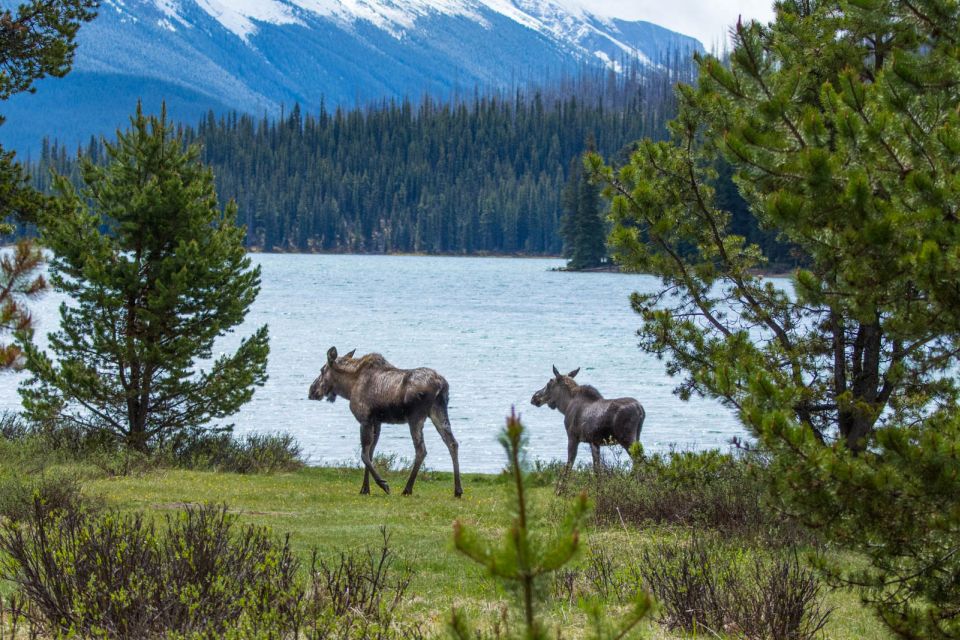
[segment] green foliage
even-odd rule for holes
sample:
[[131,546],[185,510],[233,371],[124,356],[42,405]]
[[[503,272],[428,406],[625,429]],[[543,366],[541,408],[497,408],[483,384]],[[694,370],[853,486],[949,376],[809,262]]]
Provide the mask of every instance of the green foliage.
[[772,546],[781,546],[810,538],[800,524],[770,505],[767,462],[755,454],[727,454],[714,450],[702,452],[686,451],[636,458],[631,468],[615,467],[598,477],[588,473],[578,474],[574,485],[590,491],[595,504],[595,516],[599,523],[644,526],[651,524],[679,525],[711,530],[746,541],[753,541]]
[[0,523],[0,575],[10,580],[32,605],[29,615],[48,637],[147,638],[205,638],[296,637],[301,592],[297,576],[298,563],[286,542],[276,543],[266,529],[249,526],[236,530],[235,517],[218,507],[190,508],[167,519],[162,533],[138,515],[122,515],[113,511],[96,514],[77,509],[49,510],[38,500],[30,517],[24,522]]
[[80,484],[76,477],[62,473],[46,473],[38,475],[27,475],[20,470],[16,473],[0,468],[0,520],[21,521],[29,519],[37,506],[47,511],[74,509],[93,508],[95,502],[82,494]]
[[715,636],[722,631],[735,630],[734,636],[756,640],[810,640],[819,637],[831,614],[823,603],[823,589],[813,572],[801,565],[797,555],[780,555],[760,550],[745,551],[743,547],[695,534],[690,541],[659,543],[643,550],[634,573],[655,595],[662,606],[661,619],[668,627],[698,634]]
[[340,553],[336,560],[323,560],[315,549],[305,580],[287,539],[276,540],[265,527],[241,526],[225,506],[187,506],[184,511],[168,516],[161,527],[139,515],[97,510],[76,499],[54,503],[49,489],[36,491],[25,512],[16,512],[17,520],[0,520],[0,576],[11,581],[16,591],[6,603],[31,637],[72,638],[199,640],[228,639],[391,640],[423,638],[420,625],[403,623],[396,618],[414,572],[399,561],[385,529],[381,529],[382,543],[378,548]]
[[[43,255],[39,248],[33,243],[27,240],[19,240],[12,250],[0,256],[0,334],[18,334],[30,336],[33,329],[33,319],[26,306],[26,302],[39,296],[48,288],[45,278],[38,273],[43,263]],[[22,350],[17,344],[0,344],[0,370],[16,369],[22,367]]]
[[[564,242],[564,256],[569,258],[567,268],[573,270],[581,270],[600,266],[607,258],[606,239],[607,231],[605,218],[600,209],[600,188],[591,182],[584,170],[582,161],[579,157],[574,163],[562,195],[564,215],[561,219],[560,232]],[[592,143],[587,147],[592,151]]]
[[[0,102],[18,93],[34,91],[34,82],[47,76],[62,77],[68,72],[72,64],[77,32],[83,23],[93,19],[98,4],[97,0],[32,0],[13,9],[6,7],[0,9],[0,68],[4,69],[0,77]],[[21,166],[14,160],[14,153],[0,149],[0,219],[7,220],[12,216],[16,221],[34,221],[38,212],[48,203],[27,182],[27,177]],[[6,221],[0,230],[4,234],[10,233],[11,227]],[[0,125],[5,120],[0,115]]]
[[[821,528],[829,538],[866,555],[869,567],[857,572],[831,561],[827,567],[838,581],[855,584],[893,631],[907,638],[960,638],[960,571],[954,554],[960,543],[960,493],[950,458],[956,446],[958,319],[960,168],[960,48],[956,29],[960,8],[953,0],[845,0],[830,2],[778,1],[773,24],[738,24],[729,65],[710,57],[701,58],[698,87],[680,86],[680,114],[671,124],[672,142],[643,141],[625,166],[616,171],[591,157],[592,172],[606,183],[616,225],[611,240],[623,266],[661,276],[661,291],[631,298],[642,319],[641,348],[665,359],[668,373],[682,376],[678,394],[716,397],[734,409],[771,457],[771,475],[784,506]],[[731,231],[731,212],[720,207],[714,184],[723,161],[731,166],[734,180],[760,228],[775,230],[802,258],[790,292],[755,275],[766,264],[759,248]]]
[[283,433],[267,434],[247,434],[240,438],[230,433],[211,433],[201,431],[180,435],[160,447],[156,455],[160,463],[178,468],[236,473],[266,473],[289,472],[303,468],[305,464],[299,444],[290,434]]
[[[215,170],[218,194],[238,201],[248,246],[264,251],[407,252],[442,254],[507,253],[560,254],[561,242],[558,232],[561,194],[573,159],[581,157],[586,139],[593,135],[601,152],[613,153],[641,135],[663,136],[665,122],[676,110],[672,87],[677,78],[692,78],[692,59],[675,53],[654,65],[628,66],[624,75],[593,70],[537,88],[473,95],[442,102],[432,98],[393,101],[352,108],[330,109],[322,103],[296,107],[278,121],[243,114],[209,115],[197,126],[185,129],[186,141],[202,143],[202,159]],[[48,169],[70,175],[76,150],[47,143],[33,172],[40,189],[49,187]],[[82,149],[92,160],[102,156],[103,150],[95,143]]]
[[[588,511],[587,495],[581,492],[570,512],[550,538],[535,535],[532,531],[522,457],[524,438],[522,424],[513,413],[500,437],[508,458],[508,472],[511,477],[516,502],[513,522],[499,547],[494,547],[458,520],[454,525],[454,544],[457,550],[487,569],[493,577],[514,587],[519,591],[523,621],[521,629],[505,629],[506,636],[535,640],[555,637],[537,616],[537,593],[544,579],[562,568],[571,561],[580,548],[580,529]],[[623,638],[632,633],[649,612],[652,604],[646,593],[639,593],[625,616],[618,621],[604,621],[603,616],[594,611],[591,617],[595,624],[595,638]],[[479,636],[459,613],[454,612],[451,624],[451,634],[460,640],[467,640]]]
[[[15,9],[0,8],[0,102],[18,93],[32,91],[35,81],[48,76],[62,77],[70,70],[76,45],[74,39],[81,24],[94,18],[97,0],[64,0],[52,1],[34,0]],[[25,305],[28,300],[41,294],[46,288],[46,281],[38,272],[43,262],[43,255],[31,241],[20,240],[13,250],[0,258],[0,334],[18,333],[29,338],[33,325],[32,319]],[[13,233],[13,222],[32,221],[47,202],[27,181],[27,176],[11,152],[0,149],[0,235]],[[0,343],[0,371],[22,366],[21,349],[17,345]],[[0,115],[0,125],[5,121]]]
[[241,323],[259,290],[259,269],[251,269],[243,245],[244,230],[235,224],[236,206],[230,202],[223,211],[218,205],[211,171],[199,162],[199,147],[187,147],[165,117],[145,117],[139,107],[129,130],[119,133],[116,143],[107,145],[107,164],[84,163],[81,172],[85,187],[78,193],[63,176],[56,182],[61,196],[55,210],[41,219],[42,240],[54,252],[51,281],[57,290],[70,296],[74,304],[61,306],[61,329],[49,336],[55,361],[31,345],[24,345],[28,368],[33,375],[21,389],[25,408],[35,420],[63,419],[89,430],[107,432],[137,451],[146,451],[155,440],[229,416],[252,396],[254,386],[264,384],[268,347],[266,325],[244,340],[234,353],[221,355],[200,371],[196,362],[212,359],[214,342]]

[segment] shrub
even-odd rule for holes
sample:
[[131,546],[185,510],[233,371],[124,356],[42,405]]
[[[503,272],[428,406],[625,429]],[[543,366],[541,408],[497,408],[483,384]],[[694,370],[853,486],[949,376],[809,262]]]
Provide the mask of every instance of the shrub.
[[634,452],[632,469],[620,464],[601,474],[579,473],[571,485],[591,491],[595,501],[595,517],[599,523],[644,525],[651,523],[709,528],[727,535],[748,538],[761,538],[767,543],[785,545],[805,539],[805,533],[797,523],[765,505],[764,461],[755,453],[729,454],[713,450],[702,452],[675,452],[645,457],[639,449]]
[[563,568],[554,575],[554,593],[557,598],[572,605],[584,599],[597,598],[605,602],[614,602],[621,605],[628,603],[637,597],[638,583],[632,574],[632,564],[618,561],[616,553],[608,547],[603,545],[591,546],[587,554],[585,567]]
[[296,578],[298,564],[286,541],[277,543],[264,528],[248,526],[239,529],[225,507],[189,508],[184,512],[168,518],[161,534],[140,515],[124,515],[114,512],[96,514],[76,509],[49,510],[36,499],[32,515],[22,523],[7,522],[0,526],[0,548],[5,554],[0,571],[31,604],[27,611],[30,621],[51,637],[94,636],[108,638],[215,637],[232,634],[295,637],[300,621],[300,601],[303,596]]
[[[398,622],[396,614],[405,597],[413,572],[396,557],[385,529],[381,529],[382,541],[378,548],[340,554],[334,562],[323,561],[315,550],[307,581],[303,580],[287,539],[275,540],[264,527],[239,526],[225,506],[188,507],[156,527],[139,514],[124,515],[113,511],[99,513],[73,504],[51,509],[38,496],[26,518],[0,523],[0,577],[12,581],[17,592],[0,607],[32,637],[75,637],[167,639],[261,638],[323,640],[419,640],[424,634],[418,625]],[[0,640],[4,631],[0,619]]]
[[823,606],[820,584],[813,572],[801,565],[795,553],[788,556],[754,552],[748,557],[743,551],[714,540],[695,535],[689,542],[681,544],[658,544],[643,551],[639,564],[633,570],[639,583],[651,590],[661,605],[662,620],[668,627],[692,632],[707,631],[712,634],[727,633],[750,640],[809,640],[818,636],[827,621],[831,612]]
[[0,415],[0,459],[9,459],[38,469],[53,461],[80,461],[92,464],[109,476],[120,476],[164,466],[168,467],[241,473],[269,473],[299,470],[304,466],[303,454],[294,437],[286,433],[266,434],[249,434],[236,438],[228,431],[195,430],[183,431],[165,440],[158,441],[150,451],[140,452],[127,447],[107,431],[84,428],[55,416],[33,421],[27,420],[17,413],[7,412]]
[[46,474],[35,476],[20,474],[2,474],[0,478],[0,520],[4,519],[17,522],[29,519],[37,507],[46,513],[65,510],[95,510],[96,502],[82,495],[79,481],[75,476],[63,474]]
[[26,611],[28,605],[24,599],[15,595],[6,598],[0,593],[0,640],[16,640],[20,638],[28,638],[32,640],[38,637],[39,631],[29,621]]
[[380,640],[407,638],[414,640],[423,637],[423,631],[418,625],[402,624],[396,619],[396,611],[403,601],[413,575],[410,566],[400,566],[390,543],[390,536],[385,527],[381,527],[382,544],[376,550],[368,547],[361,552],[341,552],[335,561],[322,560],[315,550],[312,557],[309,579],[305,635],[310,640],[345,640],[373,638]]
[[302,452],[294,437],[286,433],[266,434],[248,434],[238,438],[227,432],[199,431],[183,435],[161,446],[157,456],[161,463],[180,468],[240,473],[272,473],[298,470],[304,466]]
[[29,424],[19,413],[10,411],[3,411],[0,415],[0,439],[5,440],[19,440],[25,437],[29,433],[30,429]]
[[801,566],[797,554],[791,556],[767,558],[755,556],[750,569],[738,584],[739,588],[729,604],[731,618],[735,620],[744,636],[750,640],[805,640],[816,637],[824,627],[830,615],[830,610],[825,608],[822,603],[820,583],[812,571]]

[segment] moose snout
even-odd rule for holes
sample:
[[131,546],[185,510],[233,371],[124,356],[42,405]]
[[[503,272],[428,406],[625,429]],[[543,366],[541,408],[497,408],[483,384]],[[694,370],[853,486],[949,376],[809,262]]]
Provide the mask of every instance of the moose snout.
[[531,402],[534,406],[539,407],[543,405],[543,400],[541,392],[537,391],[531,398]]
[[313,400],[321,400],[323,396],[320,390],[320,380],[316,379],[311,385],[308,392],[308,399]]

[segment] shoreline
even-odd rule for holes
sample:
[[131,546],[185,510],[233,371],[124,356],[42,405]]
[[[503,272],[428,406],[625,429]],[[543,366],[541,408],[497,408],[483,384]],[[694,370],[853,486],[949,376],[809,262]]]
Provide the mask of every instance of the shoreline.
[[[563,255],[546,254],[478,252],[468,254],[458,253],[396,252],[370,252],[267,250],[258,248],[247,248],[245,253],[260,255],[328,256],[398,257],[447,258],[485,258],[508,259],[541,260],[564,260]],[[612,273],[628,275],[652,275],[648,273],[625,271],[615,264],[612,265],[579,270],[568,269],[564,267],[557,267],[548,269],[553,272],[578,273]],[[754,275],[766,278],[790,278],[797,268],[791,270],[769,269],[754,270]],[[0,250],[7,250],[14,246],[13,242],[0,245]]]

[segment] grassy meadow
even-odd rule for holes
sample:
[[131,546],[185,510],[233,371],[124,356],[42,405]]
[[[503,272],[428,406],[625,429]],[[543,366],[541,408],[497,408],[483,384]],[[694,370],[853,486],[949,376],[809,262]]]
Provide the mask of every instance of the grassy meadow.
[[[342,552],[379,546],[381,527],[386,526],[399,561],[413,568],[412,581],[399,613],[404,619],[421,621],[428,632],[443,635],[452,607],[462,608],[474,621],[493,621],[512,595],[491,580],[481,568],[455,552],[452,542],[452,523],[458,519],[497,539],[510,521],[510,488],[503,476],[467,474],[464,478],[465,495],[459,501],[452,497],[452,475],[428,471],[420,476],[413,497],[398,495],[406,474],[394,471],[386,475],[395,493],[387,496],[375,488],[370,496],[358,495],[363,472],[357,469],[307,468],[290,473],[248,474],[160,469],[111,478],[86,464],[45,468],[44,474],[64,473],[81,478],[82,491],[107,507],[129,512],[139,511],[159,520],[188,504],[226,503],[242,522],[268,526],[277,537],[289,533],[292,547],[306,566],[315,547],[322,556],[333,558]],[[629,561],[647,544],[688,535],[683,528],[665,526],[590,526],[584,535],[585,549],[575,563],[585,567],[591,547],[602,546]],[[827,591],[826,604],[834,609],[823,637],[840,640],[889,637],[874,617],[849,591]],[[530,496],[537,529],[544,530],[559,522],[571,499],[556,496],[553,482],[538,482],[534,475]],[[566,637],[583,637],[586,618],[577,605],[556,595],[552,583],[545,586],[548,618],[563,625]],[[645,635],[652,638],[721,637],[709,631],[694,635],[673,633],[653,622]],[[9,593],[11,584],[4,584],[2,590]]]

